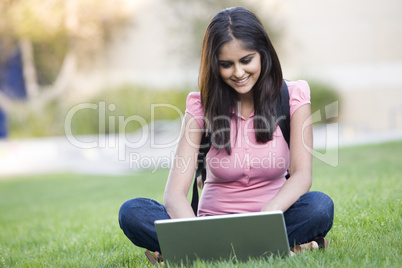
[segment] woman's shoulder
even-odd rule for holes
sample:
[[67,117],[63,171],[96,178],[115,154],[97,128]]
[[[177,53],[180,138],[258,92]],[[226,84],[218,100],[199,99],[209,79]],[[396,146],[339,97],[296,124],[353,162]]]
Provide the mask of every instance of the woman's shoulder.
[[186,110],[185,112],[189,114],[196,119],[200,126],[203,127],[204,123],[203,122],[204,114],[204,110],[201,101],[201,97],[200,92],[190,92],[187,97],[186,106]]
[[304,80],[297,80],[295,81],[285,81],[288,87],[289,93],[293,93],[308,92],[308,93],[310,92],[310,88],[308,82]]
[[187,103],[191,102],[192,103],[194,104],[199,102],[201,105],[201,97],[200,92],[190,92],[187,97]]
[[197,109],[197,110],[201,108],[202,109],[201,97],[200,92],[190,92],[187,97],[186,104],[186,111],[188,110],[192,110]]
[[308,104],[310,104],[310,88],[306,80],[298,80],[296,81],[286,81],[287,87],[288,85],[289,96],[290,114],[292,115],[297,109],[303,105]]

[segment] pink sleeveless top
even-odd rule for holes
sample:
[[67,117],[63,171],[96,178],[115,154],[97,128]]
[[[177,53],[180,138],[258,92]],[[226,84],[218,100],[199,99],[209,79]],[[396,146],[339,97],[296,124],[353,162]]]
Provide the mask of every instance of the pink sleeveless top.
[[[263,144],[257,143],[253,126],[254,113],[246,120],[241,115],[237,127],[237,136],[234,115],[231,124],[231,140],[232,152],[229,156],[224,149],[218,154],[215,148],[211,147],[206,157],[207,176],[200,200],[198,214],[199,216],[238,213],[259,212],[265,204],[275,196],[286,180],[285,176],[289,165],[289,148],[278,125],[275,131],[273,140]],[[289,94],[290,113],[291,117],[296,110],[303,105],[310,103],[310,90],[306,81],[297,81],[295,82],[287,82]],[[204,114],[199,92],[193,92],[188,95],[186,107],[186,113],[190,114],[197,121],[201,128],[205,128],[203,118]]]

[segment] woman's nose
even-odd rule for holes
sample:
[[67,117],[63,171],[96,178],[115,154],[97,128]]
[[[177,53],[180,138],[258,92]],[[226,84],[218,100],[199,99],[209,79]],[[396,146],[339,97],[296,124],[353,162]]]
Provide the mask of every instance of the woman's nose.
[[242,78],[245,72],[241,66],[237,65],[236,64],[234,72],[234,76],[237,78]]

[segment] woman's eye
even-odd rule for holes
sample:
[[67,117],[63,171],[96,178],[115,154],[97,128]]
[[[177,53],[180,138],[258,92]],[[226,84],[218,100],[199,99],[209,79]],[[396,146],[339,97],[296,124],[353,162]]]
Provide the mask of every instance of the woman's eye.
[[242,61],[243,64],[247,64],[251,62],[252,58],[248,58],[243,60]]
[[227,68],[231,67],[232,64],[227,62],[221,62],[220,65],[222,68]]

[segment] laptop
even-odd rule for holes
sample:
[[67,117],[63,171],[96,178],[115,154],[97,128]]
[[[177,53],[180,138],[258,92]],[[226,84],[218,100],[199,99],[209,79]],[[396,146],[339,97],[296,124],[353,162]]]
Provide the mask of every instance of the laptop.
[[280,211],[272,211],[270,212],[263,212],[209,216],[190,218],[159,220],[155,221],[155,225],[159,242],[164,260],[171,264],[188,263],[198,259],[206,261],[227,260],[246,261],[266,256],[288,256],[290,252],[283,213]]

